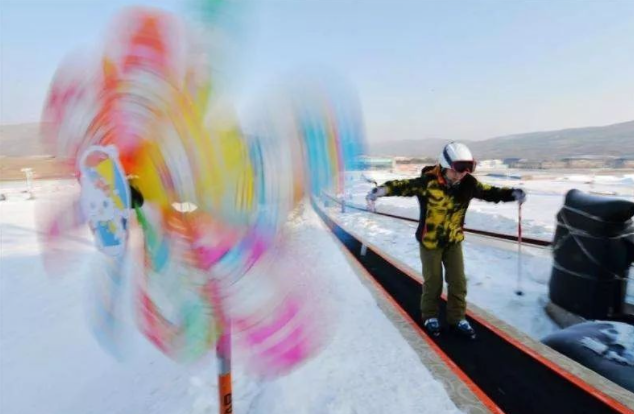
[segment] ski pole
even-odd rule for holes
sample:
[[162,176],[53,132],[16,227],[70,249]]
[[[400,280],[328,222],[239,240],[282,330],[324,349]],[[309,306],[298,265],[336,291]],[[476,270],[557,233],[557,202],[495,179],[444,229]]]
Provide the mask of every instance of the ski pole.
[[517,290],[515,291],[516,295],[520,296],[524,295],[521,287],[522,267],[522,203],[518,203],[518,259],[517,282]]

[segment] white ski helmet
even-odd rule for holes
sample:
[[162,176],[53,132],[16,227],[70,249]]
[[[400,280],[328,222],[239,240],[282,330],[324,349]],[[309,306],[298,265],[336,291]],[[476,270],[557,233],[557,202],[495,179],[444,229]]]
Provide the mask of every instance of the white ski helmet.
[[471,152],[467,146],[461,143],[451,142],[444,147],[442,152],[439,157],[439,162],[442,167],[445,168],[453,169],[459,172],[467,171],[474,172],[476,163]]

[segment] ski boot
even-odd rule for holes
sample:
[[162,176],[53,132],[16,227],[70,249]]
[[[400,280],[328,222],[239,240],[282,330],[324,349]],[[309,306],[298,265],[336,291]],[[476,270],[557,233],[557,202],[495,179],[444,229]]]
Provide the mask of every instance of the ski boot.
[[440,326],[439,322],[437,318],[429,318],[424,321],[424,327],[426,331],[430,336],[437,337],[440,335]]
[[463,319],[458,324],[454,325],[450,325],[450,330],[454,333],[462,337],[470,339],[476,339],[476,333],[467,320]]

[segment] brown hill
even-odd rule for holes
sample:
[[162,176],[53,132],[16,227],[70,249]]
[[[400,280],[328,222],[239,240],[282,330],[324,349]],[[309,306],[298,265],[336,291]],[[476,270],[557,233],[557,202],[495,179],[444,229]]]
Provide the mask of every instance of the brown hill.
[[[605,126],[571,129],[510,135],[469,143],[477,159],[507,158],[516,157],[532,160],[549,160],[575,156],[634,156],[634,121]],[[0,125],[0,180],[10,180],[23,178],[22,168],[34,168],[35,178],[69,177],[70,169],[59,160],[51,156],[52,150],[48,148],[40,137],[40,126],[37,122],[28,124]],[[373,155],[421,157],[437,157],[447,140],[437,139],[397,140],[379,143],[370,143],[368,154]]]
[[0,125],[0,180],[23,180],[25,176],[21,169],[26,168],[33,168],[34,178],[66,178],[72,176],[72,169],[60,160],[49,154],[53,153],[40,138],[40,123],[25,123],[27,124]]
[[[475,156],[480,159],[495,159],[516,157],[534,160],[551,160],[574,156],[634,156],[634,121],[605,126],[568,129],[552,131],[517,134],[493,138],[482,141],[467,143],[471,146]],[[400,140],[371,144],[369,151],[370,155],[403,156],[425,156],[436,157],[440,152],[442,147],[449,140],[428,139],[419,141],[413,140]]]

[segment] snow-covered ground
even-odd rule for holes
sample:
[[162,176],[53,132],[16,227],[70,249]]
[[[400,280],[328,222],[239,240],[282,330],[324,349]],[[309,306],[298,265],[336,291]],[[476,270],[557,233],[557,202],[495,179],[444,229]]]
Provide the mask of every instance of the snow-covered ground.
[[[66,273],[50,277],[42,264],[42,251],[37,238],[36,216],[50,207],[63,205],[78,189],[72,182],[37,182],[34,188],[35,200],[26,200],[18,185],[2,185],[9,198],[0,203],[0,410],[3,414],[52,414],[129,413],[204,414],[217,413],[215,367],[213,355],[198,363],[187,366],[178,365],[166,358],[133,329],[127,329],[128,341],[123,360],[117,361],[101,348],[91,334],[86,315],[91,277],[98,263],[89,232],[85,229],[77,235],[64,253],[68,267]],[[441,384],[434,379],[408,344],[380,310],[372,296],[359,280],[331,235],[311,209],[307,208],[288,223],[287,248],[277,270],[284,271],[283,262],[302,267],[308,276],[321,279],[320,290],[313,293],[316,299],[336,304],[331,337],[326,348],[316,357],[285,377],[266,381],[248,376],[238,360],[234,371],[234,412],[255,414],[316,413],[350,414],[357,413],[417,412],[421,413],[458,412]]]
[[[35,182],[35,200],[27,200],[23,183],[2,183],[1,190],[9,199],[0,203],[0,410],[3,414],[132,413],[202,414],[217,413],[215,363],[213,355],[196,364],[180,366],[162,355],[128,323],[126,351],[119,362],[102,349],[92,335],[86,317],[92,273],[99,264],[89,231],[83,228],[65,248],[65,272],[54,277],[48,276],[42,263],[43,252],[38,242],[36,221],[43,212],[67,202],[78,190],[73,181]],[[311,209],[306,208],[288,223],[287,248],[275,271],[284,272],[286,268],[304,269],[305,276],[319,280],[315,298],[333,304],[332,336],[322,353],[285,377],[267,381],[248,376],[238,360],[234,370],[234,411],[241,413],[314,413],[457,412],[440,383],[436,382],[407,343],[378,308],[376,302],[352,270],[336,242]],[[521,264],[523,296],[516,296],[518,257],[514,244],[489,242],[475,236],[468,236],[464,248],[469,287],[469,300],[538,339],[558,329],[544,314],[551,261],[549,250],[524,247]],[[499,185],[522,185],[530,195],[523,209],[525,235],[549,239],[554,229],[554,216],[562,204],[564,191],[573,187],[589,190],[585,177],[568,177],[521,181],[503,178],[480,177],[484,181]],[[360,235],[419,272],[420,268],[418,245],[413,236],[415,224],[352,210],[342,214],[336,207],[328,211],[348,229]],[[515,233],[517,205],[513,203],[498,205],[474,202],[467,218],[469,227]],[[417,218],[418,207],[412,198],[384,198],[378,202],[378,209]],[[632,187],[626,177],[606,184],[591,184],[596,191],[620,191],[619,195],[630,198]],[[356,181],[351,201],[361,204],[370,184]],[[368,173],[380,182],[397,176]],[[634,283],[630,283],[630,301],[634,300]],[[132,270],[139,264],[129,263]]]

